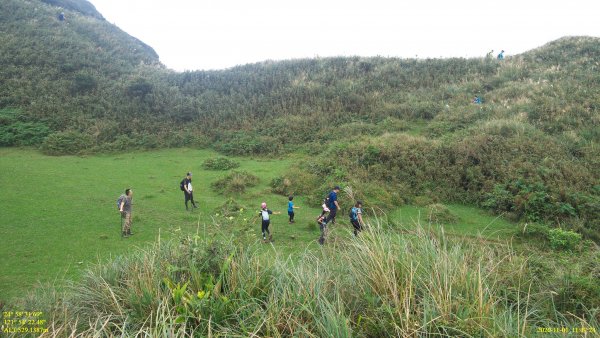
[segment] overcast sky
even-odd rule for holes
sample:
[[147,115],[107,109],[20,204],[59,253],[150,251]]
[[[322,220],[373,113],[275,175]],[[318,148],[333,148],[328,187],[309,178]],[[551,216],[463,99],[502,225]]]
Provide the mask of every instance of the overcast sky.
[[350,0],[304,0],[300,1],[278,0],[160,0],[90,0],[107,20],[153,47],[167,67],[178,70],[222,69],[237,65],[262,61],[310,57],[343,56],[452,57],[484,56],[488,51],[506,49],[506,55],[521,53],[563,36],[579,35],[600,36],[600,0],[541,1],[521,0],[492,1],[488,0],[389,0],[365,0],[358,2]]

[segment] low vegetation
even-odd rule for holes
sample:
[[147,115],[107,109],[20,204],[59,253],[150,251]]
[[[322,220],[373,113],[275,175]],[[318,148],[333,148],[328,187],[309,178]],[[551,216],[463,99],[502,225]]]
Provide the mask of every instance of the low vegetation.
[[241,194],[245,192],[247,188],[256,186],[260,180],[258,177],[249,172],[244,170],[234,171],[212,183],[212,188],[216,191],[220,192],[224,194]]
[[595,288],[584,281],[572,280],[562,289],[547,288],[537,282],[540,260],[517,253],[507,245],[484,245],[453,240],[440,233],[419,226],[404,235],[386,230],[377,224],[371,224],[359,237],[333,238],[331,244],[318,251],[303,253],[296,261],[276,254],[272,259],[256,254],[260,250],[251,243],[244,245],[225,239],[208,239],[195,235],[156,244],[152,247],[91,268],[80,281],[69,286],[64,294],[47,291],[28,300],[27,307],[46,310],[53,325],[51,334],[113,335],[228,336],[352,336],[403,337],[429,335],[525,337],[535,335],[538,327],[598,327],[600,309],[586,307]]
[[214,157],[216,158],[211,158],[204,161],[202,165],[203,168],[209,170],[225,170],[234,169],[240,166],[239,162],[237,162],[226,157]]

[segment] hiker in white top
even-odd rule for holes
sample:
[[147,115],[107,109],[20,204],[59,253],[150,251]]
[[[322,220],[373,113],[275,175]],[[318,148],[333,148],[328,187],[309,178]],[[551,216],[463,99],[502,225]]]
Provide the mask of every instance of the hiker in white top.
[[261,205],[261,210],[258,215],[262,220],[262,229],[263,241],[267,242],[267,233],[269,236],[269,241],[272,241],[272,234],[271,236],[269,229],[270,221],[270,217],[271,213],[276,215],[281,213],[279,212],[274,212],[269,209],[267,209],[267,205],[264,201]]

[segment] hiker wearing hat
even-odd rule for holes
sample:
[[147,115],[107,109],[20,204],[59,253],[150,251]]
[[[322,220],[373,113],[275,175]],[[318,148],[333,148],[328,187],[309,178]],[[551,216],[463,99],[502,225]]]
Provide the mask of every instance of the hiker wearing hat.
[[269,230],[270,220],[270,215],[275,214],[280,214],[280,212],[274,212],[267,208],[267,206],[266,202],[262,202],[261,206],[261,210],[258,215],[261,219],[262,220],[262,224],[261,228],[264,242],[268,242],[267,241],[267,233],[269,238],[268,240],[272,242],[272,236]]
[[193,208],[197,208],[196,204],[195,204],[193,196],[192,177],[192,173],[188,172],[186,176],[180,183],[180,188],[184,193],[185,202],[186,210],[189,210],[188,205],[188,201],[191,201]]

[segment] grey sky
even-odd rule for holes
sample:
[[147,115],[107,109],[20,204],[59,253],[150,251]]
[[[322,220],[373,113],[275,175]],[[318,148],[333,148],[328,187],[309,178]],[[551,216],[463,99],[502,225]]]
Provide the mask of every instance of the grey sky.
[[171,1],[141,0],[90,0],[107,20],[153,47],[167,67],[178,70],[217,69],[261,61],[322,56],[357,55],[361,56],[436,57],[461,57],[484,56],[488,51],[505,49],[508,56],[537,47],[562,36],[577,35],[600,36],[600,22],[597,16],[600,11],[600,0],[546,1],[510,0],[501,1],[473,0],[435,1],[430,0],[410,1],[388,1],[374,0],[357,2],[349,0],[305,0],[301,1],[267,0],[246,1],[232,0],[175,0]]

